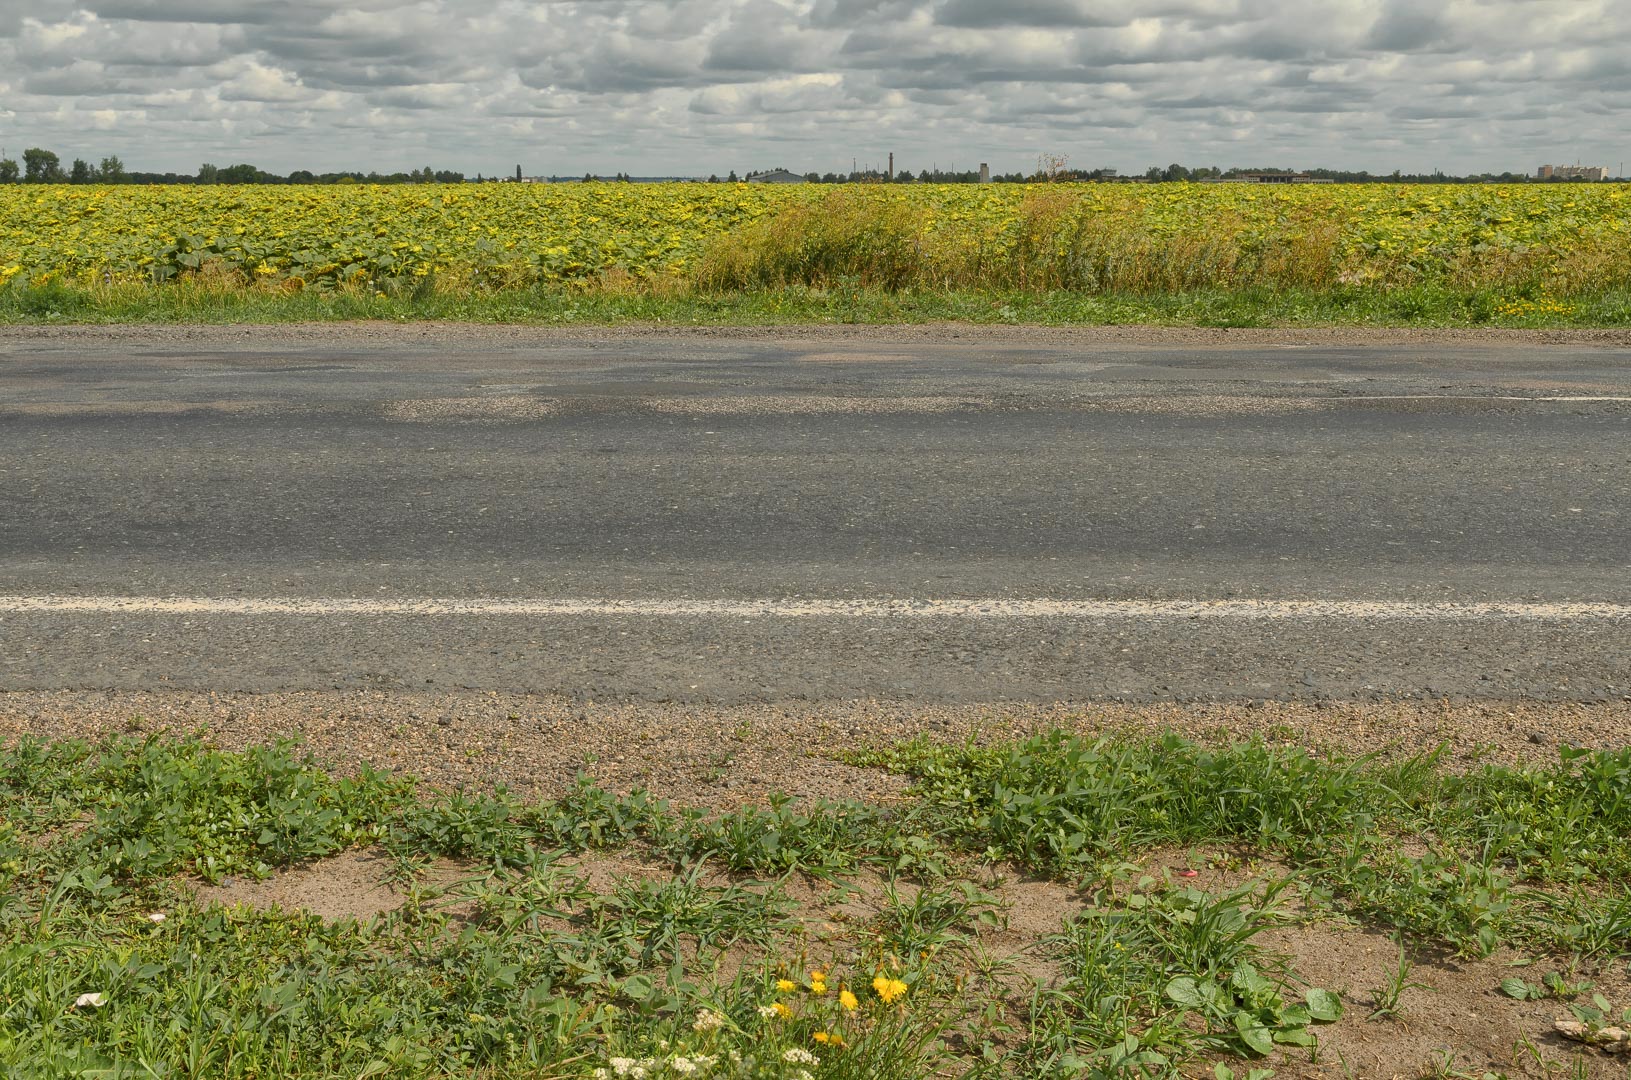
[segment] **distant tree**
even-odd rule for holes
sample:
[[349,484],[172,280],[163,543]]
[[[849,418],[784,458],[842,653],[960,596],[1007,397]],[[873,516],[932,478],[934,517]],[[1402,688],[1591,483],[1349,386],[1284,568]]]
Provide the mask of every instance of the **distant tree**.
[[205,163],[200,165],[197,175],[197,181],[201,184],[212,184],[218,182],[219,171],[218,167],[210,163]]
[[1167,182],[1186,181],[1192,178],[1190,170],[1179,164],[1173,163],[1162,171],[1160,179]]
[[734,183],[740,182],[738,176],[734,169],[729,172],[727,179],[727,182]]
[[87,162],[82,159],[76,158],[72,163],[68,177],[69,183],[80,184],[90,183],[94,178],[91,168]]
[[590,173],[586,172],[583,178],[583,182],[588,183],[594,181],[595,177]]
[[1051,182],[1061,179],[1068,169],[1068,156],[1054,153],[1043,153],[1038,156],[1036,178],[1042,181]]
[[253,165],[246,163],[241,163],[217,170],[217,182],[225,184],[250,184],[262,182],[270,178]]
[[35,183],[47,183],[60,182],[63,178],[60,161],[55,153],[39,148],[30,148],[24,150],[25,181]]
[[14,159],[0,159],[0,183],[8,184],[18,182],[20,171],[18,164]]
[[308,170],[296,170],[290,173],[288,179],[290,183],[297,184],[308,184],[313,183],[316,178],[313,173]]
[[102,159],[97,170],[97,178],[104,183],[124,183],[128,179],[125,166],[119,157],[111,155]]
[[720,183],[719,177],[715,174],[711,174],[708,179],[708,183]]

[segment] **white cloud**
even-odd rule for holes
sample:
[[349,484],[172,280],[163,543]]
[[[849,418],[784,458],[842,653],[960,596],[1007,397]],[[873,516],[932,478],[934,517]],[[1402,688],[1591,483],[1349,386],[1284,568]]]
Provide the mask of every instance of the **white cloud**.
[[194,169],[198,161],[250,160],[268,169],[452,167],[469,172],[595,172],[710,173],[775,164],[826,171],[895,153],[904,166],[990,161],[999,169],[1027,168],[1043,150],[1134,171],[1153,163],[1329,165],[1375,169],[1529,170],[1543,157],[1619,162],[1631,109],[1631,8],[1622,0],[1034,0],[283,0],[0,0],[0,72],[5,72],[6,144],[48,146],[69,157],[119,153],[133,168]]

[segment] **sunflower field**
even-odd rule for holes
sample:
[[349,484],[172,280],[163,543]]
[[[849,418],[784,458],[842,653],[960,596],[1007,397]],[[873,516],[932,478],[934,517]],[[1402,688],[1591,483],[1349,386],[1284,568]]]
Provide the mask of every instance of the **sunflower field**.
[[891,290],[976,289],[1147,293],[1255,287],[1388,289],[1428,284],[1457,288],[1516,288],[1525,295],[1565,296],[1625,286],[1631,277],[1631,190],[1624,185],[1362,185],[1136,184],[823,186],[678,183],[655,185],[578,183],[390,186],[179,186],[11,185],[0,188],[0,287],[142,283],[157,288],[203,275],[278,290],[442,288],[493,289],[663,283],[710,291],[846,284]]

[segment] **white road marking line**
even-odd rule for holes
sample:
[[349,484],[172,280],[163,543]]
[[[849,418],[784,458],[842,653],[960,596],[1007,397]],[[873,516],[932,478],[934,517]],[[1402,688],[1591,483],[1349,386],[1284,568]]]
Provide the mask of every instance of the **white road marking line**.
[[1441,603],[1398,601],[1290,600],[1246,600],[867,599],[861,600],[819,599],[413,598],[281,598],[22,595],[0,597],[0,615],[253,616],[667,617],[919,619],[932,618],[980,620],[1046,618],[1118,619],[1537,620],[1631,620],[1631,604],[1580,602],[1515,602]]
[[1418,394],[1399,394],[1395,395],[1347,395],[1315,399],[1323,401],[1345,402],[1358,401],[1489,401],[1535,403],[1578,403],[1631,402],[1631,396],[1623,395],[1542,395],[1538,396],[1504,395]]

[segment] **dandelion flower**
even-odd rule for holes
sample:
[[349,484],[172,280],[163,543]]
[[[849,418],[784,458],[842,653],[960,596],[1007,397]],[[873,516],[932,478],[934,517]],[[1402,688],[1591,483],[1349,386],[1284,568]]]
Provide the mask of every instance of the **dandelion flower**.
[[781,1002],[777,1002],[772,1005],[772,1008],[778,1016],[784,1019],[791,1017],[792,1011],[790,1007]]
[[843,989],[839,995],[839,1002],[846,1010],[853,1011],[857,1009],[859,1002],[855,995],[849,989]]
[[879,975],[872,981],[872,987],[883,1002],[887,1004],[904,995],[907,991],[907,985],[902,981]]
[[797,989],[797,984],[790,980],[786,979],[779,979],[775,984],[778,991],[784,993],[789,993]]

